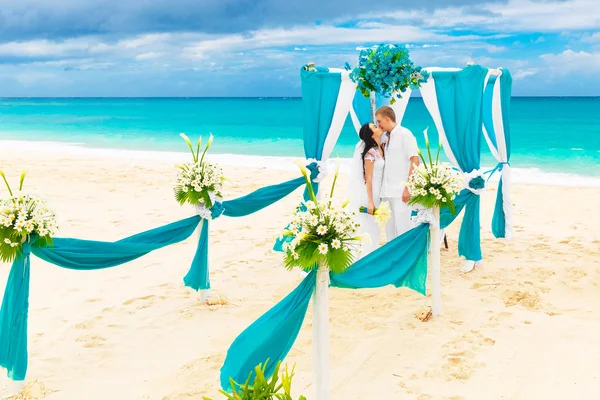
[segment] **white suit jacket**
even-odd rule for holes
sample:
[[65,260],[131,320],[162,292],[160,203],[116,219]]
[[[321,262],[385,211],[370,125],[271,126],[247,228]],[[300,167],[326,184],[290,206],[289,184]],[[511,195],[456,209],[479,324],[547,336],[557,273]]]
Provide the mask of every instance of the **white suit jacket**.
[[399,125],[397,125],[391,132],[384,137],[385,147],[385,162],[384,175],[381,193],[381,198],[401,198],[408,178],[408,174],[411,163],[410,158],[418,155],[418,149],[416,140],[410,130]]

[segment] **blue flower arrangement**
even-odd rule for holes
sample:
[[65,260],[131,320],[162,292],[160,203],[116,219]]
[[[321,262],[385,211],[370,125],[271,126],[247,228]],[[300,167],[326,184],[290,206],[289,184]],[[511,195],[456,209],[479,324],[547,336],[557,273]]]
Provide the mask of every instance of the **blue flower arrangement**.
[[389,103],[393,104],[396,100],[393,96],[395,95],[398,99],[402,97],[401,93],[405,92],[407,88],[416,89],[426,82],[429,77],[429,73],[413,63],[410,59],[408,49],[404,46],[386,44],[382,44],[375,48],[371,48],[362,50],[359,56],[359,65],[351,71],[350,78],[357,84],[358,88],[363,95],[368,98],[371,92],[375,92],[387,97],[392,97]]

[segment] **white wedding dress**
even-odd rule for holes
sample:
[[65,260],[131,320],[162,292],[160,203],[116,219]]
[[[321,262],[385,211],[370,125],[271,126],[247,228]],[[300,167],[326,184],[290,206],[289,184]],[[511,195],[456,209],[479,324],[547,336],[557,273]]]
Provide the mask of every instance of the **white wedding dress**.
[[[358,259],[375,250],[379,247],[380,237],[380,228],[373,216],[366,213],[359,212],[359,206],[368,207],[368,198],[366,186],[364,178],[362,154],[364,147],[364,142],[361,141],[356,145],[350,169],[349,190],[350,206],[358,213],[357,218],[361,226],[358,234],[367,233],[370,237],[370,242],[363,242],[361,254],[357,255]],[[383,175],[385,163],[384,159],[377,150],[373,148],[365,154],[365,160],[369,160],[374,162],[372,185],[373,201],[376,208],[380,203],[380,192],[383,180]]]

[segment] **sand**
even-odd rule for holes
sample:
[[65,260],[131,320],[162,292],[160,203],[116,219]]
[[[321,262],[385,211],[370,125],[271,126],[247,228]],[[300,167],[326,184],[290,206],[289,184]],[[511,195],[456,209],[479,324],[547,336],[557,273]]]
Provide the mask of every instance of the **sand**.
[[[443,316],[422,323],[416,316],[431,300],[407,289],[387,288],[357,291],[334,289],[330,290],[332,399],[600,399],[600,338],[600,214],[600,189],[515,185],[513,193],[516,233],[511,242],[494,239],[489,228],[496,190],[490,188],[482,198],[482,233],[485,264],[465,276],[458,273],[457,239],[458,222],[449,228],[449,251],[442,251]],[[46,399],[127,400],[149,399],[168,400],[201,399],[203,395],[219,400],[219,371],[229,345],[241,331],[295,287],[301,279],[300,274],[283,269],[280,254],[270,251],[273,239],[284,226],[299,197],[299,191],[267,209],[245,218],[221,218],[212,224],[210,253],[213,305],[200,304],[199,295],[181,283],[195,251],[195,237],[122,266],[102,271],[84,272],[66,270],[32,258],[29,340],[30,364],[28,380],[39,379],[51,392]],[[0,149],[0,166],[15,182],[23,166],[30,170],[25,187],[49,198],[58,215],[61,236],[111,241],[192,215],[192,209],[178,206],[172,197],[173,161],[140,157],[133,159]],[[303,329],[286,361],[297,366],[293,393],[313,398],[312,375],[311,317],[310,308]],[[261,187],[298,176],[297,172],[234,167],[225,167],[226,174],[238,185],[226,187],[228,199]],[[0,286],[4,288],[10,266],[0,264]],[[9,382],[2,371],[0,393],[8,394]]]

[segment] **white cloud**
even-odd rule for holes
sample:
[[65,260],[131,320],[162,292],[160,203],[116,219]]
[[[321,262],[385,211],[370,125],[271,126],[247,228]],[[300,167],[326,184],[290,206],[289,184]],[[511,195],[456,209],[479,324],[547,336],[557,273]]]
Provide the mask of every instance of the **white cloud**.
[[438,29],[443,28],[472,27],[476,26],[483,31],[508,32],[558,32],[565,30],[600,29],[600,11],[597,0],[578,0],[562,1],[558,0],[541,2],[532,0],[510,0],[506,3],[485,3],[467,7],[450,7],[437,9],[432,12],[423,11],[395,12],[384,15],[369,14],[373,17],[390,17],[402,22],[411,21],[420,23],[423,27]]
[[138,60],[147,60],[159,58],[163,55],[161,53],[153,52],[149,52],[145,53],[137,54],[135,58]]
[[600,68],[600,52],[596,53],[591,53],[583,51],[576,52],[571,49],[568,49],[561,53],[557,54],[545,54],[540,56],[540,57],[552,71],[558,75],[565,75],[576,71],[578,74],[585,75],[597,75],[597,72]]
[[596,32],[591,34],[587,33],[583,35],[582,34],[581,40],[582,42],[589,43],[600,43],[600,32]]
[[539,71],[539,69],[535,68],[529,68],[527,69],[518,69],[512,73],[513,78],[516,80],[520,80],[530,76],[536,75]]

